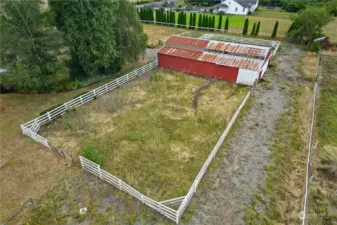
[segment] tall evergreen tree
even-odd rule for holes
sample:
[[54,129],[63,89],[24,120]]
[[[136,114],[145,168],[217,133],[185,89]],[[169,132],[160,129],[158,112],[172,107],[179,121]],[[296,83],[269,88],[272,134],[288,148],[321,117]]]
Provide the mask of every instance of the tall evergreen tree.
[[259,21],[256,27],[255,34],[253,35],[258,36],[259,31],[260,27],[260,21]]
[[245,20],[243,31],[243,33],[242,33],[244,36],[247,35],[249,25],[249,21],[247,17]]
[[225,22],[225,25],[224,30],[228,31],[229,29],[229,20],[228,15]]
[[218,23],[218,27],[216,28],[220,30],[221,28],[222,30],[222,15],[220,15],[219,18]]
[[189,29],[191,29],[193,25],[193,13],[189,14]]
[[198,23],[198,29],[200,30],[201,27],[203,27],[203,15],[201,14],[199,14]]
[[215,25],[215,16],[212,16],[212,27],[213,29],[216,28]]
[[14,91],[23,92],[36,91],[47,92],[52,91],[51,86],[54,81],[67,81],[69,73],[61,60],[57,60],[58,50],[66,45],[62,33],[54,29],[53,24],[48,20],[45,13],[40,10],[42,6],[41,1],[37,0],[25,1],[10,0],[12,1],[1,1],[0,20],[0,28],[1,32],[0,39],[0,52],[1,62],[6,65],[7,72],[0,75],[0,91]]
[[250,35],[253,36],[254,36],[256,27],[256,23],[254,23],[253,26],[252,30]]
[[278,26],[278,21],[275,22],[277,23],[275,23],[271,37],[272,38],[276,38],[277,34]]
[[65,33],[69,42],[70,48],[72,55],[72,59],[78,61],[78,63],[87,75],[95,75],[99,73],[109,73],[113,71],[119,70],[122,64],[127,61],[137,61],[140,55],[144,53],[147,41],[146,35],[143,31],[143,27],[137,16],[136,9],[132,3],[128,1],[119,1],[117,2],[108,0],[94,1],[69,1],[49,0],[50,8],[55,16],[56,26]]

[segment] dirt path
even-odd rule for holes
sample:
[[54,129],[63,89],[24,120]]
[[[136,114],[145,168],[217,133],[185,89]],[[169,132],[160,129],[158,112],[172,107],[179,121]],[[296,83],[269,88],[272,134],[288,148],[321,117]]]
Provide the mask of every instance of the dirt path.
[[196,208],[194,214],[188,224],[193,225],[233,225],[244,224],[243,218],[246,204],[249,204],[252,194],[259,183],[263,182],[264,178],[264,167],[270,160],[269,156],[270,154],[269,148],[272,144],[270,140],[275,128],[275,123],[280,113],[284,111],[285,102],[287,97],[281,89],[281,85],[279,81],[284,79],[288,80],[299,76],[296,71],[298,61],[301,55],[300,50],[289,44],[284,43],[277,55],[276,63],[277,67],[275,72],[270,68],[264,77],[271,82],[266,85],[260,84],[254,93],[252,107],[240,121],[237,128],[230,137],[225,148],[226,154],[220,155],[220,165],[212,170],[205,178],[205,182],[209,185],[216,187],[212,190],[209,189],[196,198]]

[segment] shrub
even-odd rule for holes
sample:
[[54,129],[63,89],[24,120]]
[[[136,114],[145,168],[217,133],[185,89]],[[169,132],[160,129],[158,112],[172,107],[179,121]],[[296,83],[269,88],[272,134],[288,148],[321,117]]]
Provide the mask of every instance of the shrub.
[[278,21],[275,22],[277,23],[275,23],[271,37],[272,38],[276,38],[277,34],[278,26]]
[[83,157],[88,158],[86,159],[93,161],[91,162],[95,162],[95,163],[100,165],[101,163],[101,156],[99,152],[94,148],[91,146],[85,146],[83,150]]
[[244,24],[243,33],[242,33],[244,36],[247,35],[249,23],[249,21],[247,17]]
[[258,36],[259,31],[260,27],[260,21],[259,21],[256,27],[255,34],[255,36]]

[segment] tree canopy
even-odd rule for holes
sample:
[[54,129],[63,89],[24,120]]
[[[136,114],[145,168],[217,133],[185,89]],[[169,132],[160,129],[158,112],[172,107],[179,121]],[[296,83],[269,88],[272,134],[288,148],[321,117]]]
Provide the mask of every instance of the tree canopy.
[[323,29],[332,19],[326,8],[308,7],[305,9],[300,11],[300,12],[297,16],[292,18],[293,22],[292,26],[288,34],[288,35],[292,40],[296,40],[308,46],[313,43],[314,39],[323,35]]
[[136,10],[132,3],[127,1],[115,1],[111,0],[91,1],[87,0],[71,1],[50,0],[49,2],[51,9],[55,16],[55,23],[57,27],[65,33],[69,42],[73,59],[77,61],[80,69],[84,71],[86,75],[92,76],[100,73],[104,73],[119,70],[121,64],[128,60],[131,61],[137,60],[139,55],[144,52],[146,45],[146,38]]
[[1,64],[6,67],[9,73],[1,74],[0,81],[1,91],[25,91],[34,89],[38,89],[44,92],[51,88],[52,83],[67,79],[67,70],[64,66],[61,60],[57,60],[58,50],[64,46],[63,37],[62,33],[58,31],[54,28],[49,26],[48,14],[40,12],[41,2],[37,0],[27,1],[12,0],[3,2],[0,17],[1,34],[0,37],[1,43],[0,47],[1,53]]

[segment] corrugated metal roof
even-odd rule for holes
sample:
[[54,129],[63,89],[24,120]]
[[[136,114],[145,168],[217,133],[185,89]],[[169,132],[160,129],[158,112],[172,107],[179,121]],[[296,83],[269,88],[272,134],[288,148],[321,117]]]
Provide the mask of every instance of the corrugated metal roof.
[[159,51],[158,53],[168,55],[180,57],[190,59],[196,59],[204,52],[200,51],[192,50],[179,48],[171,47],[167,46],[163,46]]
[[265,47],[253,46],[249,45],[232,43],[228,42],[215,41],[211,40],[208,44],[206,48],[211,50],[225,52],[237,54],[251,55],[252,56],[266,57],[267,53],[268,53],[269,49]]
[[181,36],[171,36],[166,40],[165,44],[170,45],[182,46],[198,48],[206,48],[209,42],[209,40],[206,40],[194,38]]
[[245,57],[234,56],[226,54],[213,53],[203,52],[203,54],[196,60],[208,62],[231,67],[243,68],[245,69],[258,71],[260,70],[262,66],[264,61],[263,60],[247,58]]
[[262,66],[264,61],[262,60],[243,57],[219,53],[212,53],[193,50],[184,49],[166,46],[163,46],[158,53],[161,54],[174,56],[184,58],[202,61],[216,64],[221,65],[232,67],[242,68],[250,70],[259,71]]

